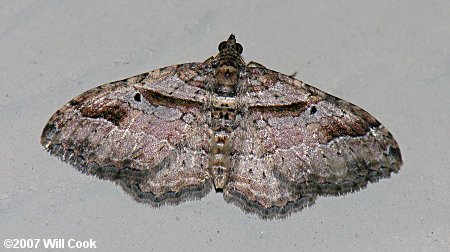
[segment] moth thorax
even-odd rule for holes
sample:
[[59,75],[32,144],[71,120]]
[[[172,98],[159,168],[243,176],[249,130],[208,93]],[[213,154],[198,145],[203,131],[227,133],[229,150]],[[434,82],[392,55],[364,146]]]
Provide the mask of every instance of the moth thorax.
[[217,70],[215,78],[216,80],[214,92],[218,95],[221,96],[229,97],[236,96],[237,87],[239,71],[237,68],[231,65],[222,65],[217,68]]

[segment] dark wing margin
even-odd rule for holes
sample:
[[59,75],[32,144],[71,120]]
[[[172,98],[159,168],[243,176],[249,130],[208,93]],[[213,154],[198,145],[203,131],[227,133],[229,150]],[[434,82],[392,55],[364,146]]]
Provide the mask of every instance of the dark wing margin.
[[[202,110],[202,91],[197,82],[193,88],[199,89],[195,97],[187,98],[184,90],[191,88],[192,82],[182,80],[182,74],[188,71],[193,79],[192,69],[200,71],[203,66],[200,62],[159,69],[123,80],[105,84],[85,92],[66,104],[52,116],[42,132],[41,143],[50,153],[73,165],[80,171],[113,181],[120,185],[139,202],[146,202],[155,206],[168,203],[178,203],[188,199],[203,197],[210,189],[209,176],[206,169],[208,144],[207,127]],[[158,86],[162,81],[178,87],[178,95],[174,95],[171,100],[164,93],[151,89]]]

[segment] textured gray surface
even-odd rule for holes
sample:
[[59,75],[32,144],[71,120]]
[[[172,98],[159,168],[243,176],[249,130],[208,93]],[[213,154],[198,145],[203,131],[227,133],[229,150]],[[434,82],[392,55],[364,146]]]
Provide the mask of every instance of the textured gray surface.
[[[0,187],[0,238],[34,238],[94,239],[100,251],[129,249],[157,251],[293,250],[336,251],[449,251],[450,235],[450,157],[450,18],[448,1],[354,1],[337,2],[333,1],[312,1],[276,3],[269,1],[242,2],[238,1],[208,1],[189,3],[135,1],[131,3],[110,1],[0,1],[0,128],[0,168],[2,173]],[[246,215],[240,209],[223,201],[220,194],[211,193],[202,200],[155,209],[136,203],[112,183],[83,175],[44,152],[39,143],[41,130],[51,115],[62,105],[82,92],[103,83],[123,78],[168,65],[203,60],[216,53],[216,45],[232,32],[244,47],[244,58],[262,63],[267,67],[288,74],[297,71],[297,77],[321,89],[358,105],[379,119],[394,135],[402,150],[404,164],[400,173],[356,193],[338,197],[320,198],[315,205],[283,220],[264,221],[253,215]]]

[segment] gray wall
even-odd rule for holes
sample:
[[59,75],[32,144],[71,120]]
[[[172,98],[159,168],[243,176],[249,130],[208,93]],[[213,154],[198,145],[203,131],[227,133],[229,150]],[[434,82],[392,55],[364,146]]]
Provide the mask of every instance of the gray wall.
[[[127,249],[157,251],[278,251],[443,251],[448,249],[450,233],[449,168],[450,162],[450,1],[372,1],[368,0],[332,1],[180,1],[25,1],[0,1],[0,172],[0,238],[31,238],[94,239],[99,251]],[[62,105],[80,93],[101,84],[172,64],[203,60],[216,53],[217,44],[233,32],[244,47],[244,57],[286,74],[297,72],[297,78],[362,107],[380,120],[394,135],[401,147],[404,163],[400,173],[356,193],[339,197],[320,198],[313,206],[282,220],[264,221],[253,215],[247,215],[233,205],[224,203],[221,194],[211,193],[201,200],[157,209],[136,203],[113,183],[83,175],[45,152],[39,143],[40,133],[47,120]]]

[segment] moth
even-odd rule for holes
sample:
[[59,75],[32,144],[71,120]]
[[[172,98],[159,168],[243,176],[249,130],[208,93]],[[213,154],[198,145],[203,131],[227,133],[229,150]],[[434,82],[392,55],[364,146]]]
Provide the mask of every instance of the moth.
[[42,132],[41,143],[50,153],[73,165],[82,172],[113,181],[119,185],[137,201],[156,206],[167,204],[177,204],[187,200],[201,198],[212,189],[223,194],[224,199],[235,204],[245,211],[258,214],[261,218],[281,218],[312,204],[318,196],[344,194],[364,188],[368,182],[374,182],[398,172],[402,163],[399,146],[389,131],[370,114],[357,106],[326,93],[295,78],[269,69],[256,62],[246,63],[242,57],[243,48],[232,35],[218,46],[219,53],[203,62],[180,64],[162,68],[121,80],[105,84],[84,92],[60,108],[50,119]]

